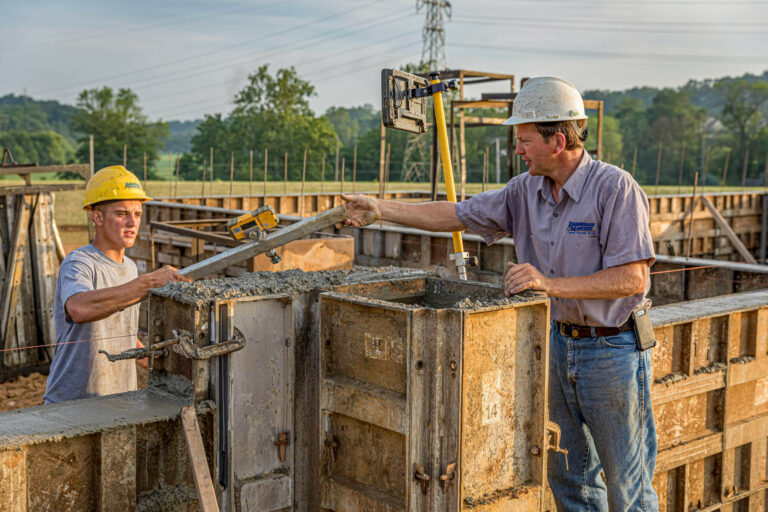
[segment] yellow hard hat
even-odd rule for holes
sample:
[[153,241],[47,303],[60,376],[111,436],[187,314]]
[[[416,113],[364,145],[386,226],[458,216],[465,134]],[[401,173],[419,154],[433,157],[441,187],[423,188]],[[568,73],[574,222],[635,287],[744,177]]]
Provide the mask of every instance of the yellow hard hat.
[[93,175],[86,185],[85,193],[85,197],[83,205],[84,210],[90,210],[94,204],[106,201],[123,200],[138,200],[142,202],[152,200],[144,192],[140,182],[136,176],[121,165],[116,165],[103,168]]

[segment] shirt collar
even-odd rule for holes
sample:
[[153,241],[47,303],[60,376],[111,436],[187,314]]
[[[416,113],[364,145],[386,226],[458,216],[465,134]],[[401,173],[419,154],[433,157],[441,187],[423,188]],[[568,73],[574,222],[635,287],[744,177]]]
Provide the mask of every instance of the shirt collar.
[[[588,152],[584,149],[581,159],[577,167],[562,188],[574,201],[579,202],[581,194],[583,190],[588,172],[589,166],[592,160]],[[542,177],[539,182],[537,191],[540,198],[550,202],[554,203],[554,199],[552,195],[552,185],[553,183],[551,179]]]
[[590,164],[591,164],[592,160],[587,150],[583,149],[582,157],[576,169],[563,186],[563,188],[574,201],[579,202],[587,177]]

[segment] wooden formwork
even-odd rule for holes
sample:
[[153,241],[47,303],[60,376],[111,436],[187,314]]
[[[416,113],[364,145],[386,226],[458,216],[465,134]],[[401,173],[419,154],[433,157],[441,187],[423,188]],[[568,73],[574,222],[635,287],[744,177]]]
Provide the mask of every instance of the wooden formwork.
[[[411,288],[398,294],[350,288],[343,293],[325,292],[320,297],[321,509],[340,512],[367,511],[459,511],[541,510],[545,485],[547,442],[548,300],[544,298],[492,306],[492,300],[504,296],[500,287],[476,283],[423,279],[413,281]],[[461,306],[456,303],[466,298],[479,302]]]
[[[763,218],[764,190],[727,193],[708,193],[697,197],[693,210],[693,230],[690,256],[707,257],[737,261],[745,261],[736,250],[725,229],[715,221],[715,217],[700,198],[705,197],[722,217],[733,233],[749,251],[758,252],[765,238],[766,227]],[[313,215],[342,203],[337,193],[318,194],[271,196],[226,196],[161,198],[157,201],[207,207],[250,210],[266,204],[273,206],[278,214],[299,215],[303,209],[303,216]],[[661,255],[686,256],[693,198],[689,195],[649,196],[650,224],[656,252]],[[189,210],[167,208],[152,220],[176,220],[184,218],[203,218]],[[411,201],[426,201],[430,199],[429,192],[404,192],[398,191],[385,194],[387,199]],[[380,195],[376,192],[363,192],[370,195]],[[446,196],[442,195],[437,198],[444,200]],[[367,257],[374,254],[361,253]],[[475,249],[479,254],[484,251]],[[474,244],[470,243],[470,251]],[[485,248],[487,252],[492,248]]]
[[0,175],[16,175],[25,181],[25,185],[0,187],[0,349],[4,350],[0,365],[0,382],[17,375],[46,370],[54,352],[50,347],[34,349],[22,349],[26,347],[52,344],[56,342],[53,315],[55,287],[59,263],[65,256],[54,218],[54,192],[59,191],[83,189],[84,184],[32,184],[31,175],[42,173],[76,172],[84,178],[89,175],[89,165],[68,165],[40,166],[36,164],[19,164],[14,161],[10,149],[2,150]]
[[[663,225],[663,230],[655,234],[661,239],[654,241],[660,252],[657,263],[652,269],[652,273],[689,267],[707,267],[683,272],[661,273],[652,275],[652,297],[656,305],[761,288],[766,283],[765,267],[734,264],[723,268],[724,261],[683,261],[682,256],[671,256],[680,252],[681,237],[686,225],[684,212],[676,213],[664,212],[659,208],[659,221],[652,220],[652,231]],[[338,232],[355,238],[355,264],[369,266],[397,266],[424,269],[446,278],[455,277],[455,269],[449,257],[453,250],[450,233],[434,233],[410,228],[376,223],[362,228],[343,228]],[[509,237],[488,247],[480,236],[470,233],[463,233],[465,251],[478,258],[478,267],[466,269],[471,280],[501,284],[507,268],[506,262],[515,260],[514,241]],[[743,240],[754,252],[755,226],[762,222],[761,211],[756,210],[760,194],[727,194],[707,196],[713,203],[722,206],[729,202],[734,207],[721,210],[734,226],[751,225],[750,235]],[[146,205],[148,217],[153,221],[167,219],[210,219],[218,216],[231,217],[242,212],[237,210],[153,201]],[[701,223],[714,222],[708,212],[700,211],[703,206],[699,205],[696,211],[693,235],[695,254],[706,247],[705,238],[713,236],[711,231],[703,230],[697,240]],[[163,263],[178,264],[178,255],[191,255],[188,243],[177,239],[178,248],[169,247],[163,251]],[[651,197],[652,206],[662,204],[668,209],[675,204],[682,207],[689,204],[684,196]],[[151,234],[143,230],[137,243],[137,251],[144,250],[139,259],[151,257],[146,249]],[[291,216],[282,216],[281,222],[288,223],[299,219]],[[742,197],[743,208],[739,207],[738,197]],[[729,243],[726,236],[722,235],[722,239]]]
[[[54,231],[53,192],[44,192],[33,194],[4,194],[5,190],[0,188],[0,241],[2,252],[0,259],[0,277],[2,293],[0,312],[1,317],[0,348],[11,349],[56,343],[53,314],[56,281],[59,263],[57,255]],[[0,366],[0,381],[19,372],[36,371],[48,365],[54,351],[46,349],[4,351]]]
[[768,509],[768,468],[766,464],[766,441],[768,437],[768,291],[756,291],[659,307],[652,310],[653,325],[658,345],[653,352],[653,369],[654,383],[652,391],[659,445],[659,451],[654,486],[659,495],[661,511],[762,511]]
[[[129,393],[53,404],[0,414],[0,509],[6,512],[73,511],[199,510],[198,499],[179,413],[186,402],[183,398],[153,388]],[[206,452],[213,453],[215,434],[214,411],[203,404],[198,412],[202,443]]]

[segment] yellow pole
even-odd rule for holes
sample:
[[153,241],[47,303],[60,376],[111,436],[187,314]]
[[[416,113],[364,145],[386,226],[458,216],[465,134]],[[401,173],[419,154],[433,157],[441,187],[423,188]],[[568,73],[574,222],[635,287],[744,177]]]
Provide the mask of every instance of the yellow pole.
[[[445,117],[443,107],[442,93],[439,91],[433,94],[435,117],[435,122],[438,132],[438,138],[447,196],[448,201],[457,203],[454,183]],[[456,260],[457,267],[460,280],[467,280],[466,269],[466,264],[467,254],[464,253],[463,242],[460,232],[457,231],[452,233],[454,249],[454,254],[451,258]],[[430,83],[431,85],[440,83],[439,77],[433,73]]]

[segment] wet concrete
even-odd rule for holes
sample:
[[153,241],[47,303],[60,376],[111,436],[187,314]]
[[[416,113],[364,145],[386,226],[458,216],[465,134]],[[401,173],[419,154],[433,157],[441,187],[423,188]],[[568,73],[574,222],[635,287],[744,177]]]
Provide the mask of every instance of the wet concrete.
[[102,397],[68,401],[4,413],[0,414],[0,448],[34,444],[102,432],[106,429],[132,425],[140,425],[178,418],[181,407],[187,404],[183,398],[155,389],[147,389]]
[[307,272],[297,269],[279,272],[261,272],[247,273],[239,277],[197,281],[189,283],[174,282],[152,291],[157,295],[166,296],[183,303],[200,306],[215,300],[225,300],[246,297],[284,293],[294,295],[318,289],[329,289],[336,285],[351,284],[389,279],[424,276],[430,275],[422,270],[405,269],[397,267],[381,267],[377,268],[359,267],[348,271],[327,271]]
[[720,316],[738,311],[756,309],[768,302],[768,289],[755,291],[730,294],[722,296],[656,307],[652,308],[650,313],[654,327],[689,322],[707,316]]
[[707,366],[698,368],[694,372],[695,375],[716,373],[716,372],[723,371],[727,368],[727,364],[720,362],[716,362]]
[[186,512],[189,510],[197,509],[198,499],[195,489],[184,486],[178,486],[176,487],[161,487],[160,489],[150,492],[141,494],[137,500],[136,512]]
[[659,378],[655,379],[655,384],[663,384],[668,385],[685,380],[689,377],[682,373],[671,373]]

